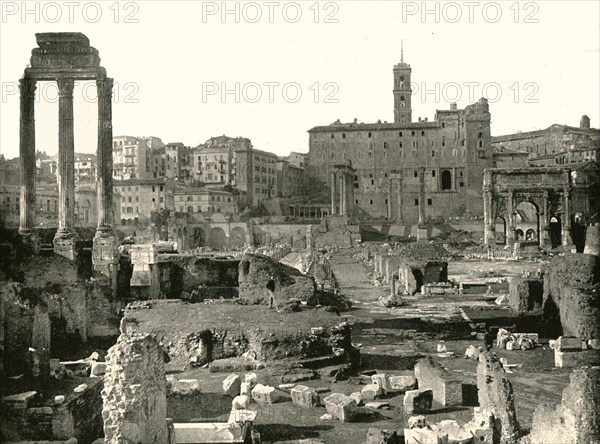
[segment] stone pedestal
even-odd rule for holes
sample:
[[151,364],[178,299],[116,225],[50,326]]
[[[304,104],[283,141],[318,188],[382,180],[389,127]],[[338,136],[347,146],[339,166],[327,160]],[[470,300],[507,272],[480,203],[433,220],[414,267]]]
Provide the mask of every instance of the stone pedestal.
[[41,246],[39,237],[35,231],[36,230],[29,230],[21,234],[21,238],[23,249],[26,254],[38,254],[40,250],[40,246]]
[[63,234],[58,232],[55,237],[53,241],[54,253],[62,256],[75,262],[77,256],[76,251],[76,236],[72,233],[67,233]]
[[423,240],[427,240],[428,238],[428,229],[427,225],[423,223],[419,223],[417,227],[417,239],[418,241]]
[[107,277],[111,280],[111,284],[113,295],[116,295],[117,287],[117,276],[119,264],[118,240],[114,232],[110,231],[101,231],[97,231],[93,240],[92,260],[94,271]]

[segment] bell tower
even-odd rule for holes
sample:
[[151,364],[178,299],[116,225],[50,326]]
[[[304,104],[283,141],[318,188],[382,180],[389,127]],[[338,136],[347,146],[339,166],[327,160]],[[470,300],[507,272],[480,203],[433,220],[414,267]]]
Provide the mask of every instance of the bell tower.
[[401,62],[395,65],[393,70],[394,78],[394,87],[393,91],[394,97],[394,123],[406,124],[411,123],[412,119],[411,98],[412,91],[411,88],[411,68],[409,64],[404,63],[403,58],[403,41],[401,41]]

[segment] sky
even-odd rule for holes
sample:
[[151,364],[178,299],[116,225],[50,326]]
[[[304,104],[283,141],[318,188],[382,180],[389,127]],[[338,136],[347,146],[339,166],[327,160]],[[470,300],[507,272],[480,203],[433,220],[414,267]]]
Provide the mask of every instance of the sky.
[[[169,1],[130,1],[0,2],[0,81],[3,93],[0,108],[0,153],[9,158],[19,156],[19,105],[18,82],[36,44],[35,32],[83,32],[99,52],[102,65],[115,80],[113,103],[113,135],[158,136],[165,142],[181,142],[192,147],[221,134],[251,138],[254,147],[286,156],[290,151],[308,152],[308,129],[337,121],[393,121],[392,68],[402,57],[412,68],[414,122],[420,117],[432,120],[437,109],[447,109],[452,101],[462,108],[484,96],[490,101],[492,136],[545,128],[554,123],[578,126],[582,114],[590,116],[592,127],[600,127],[600,2],[596,1],[426,1],[259,1],[255,2]],[[58,143],[58,98],[54,82],[38,84],[36,108],[36,149],[55,155]],[[95,152],[97,141],[97,107],[94,84],[80,83],[74,88],[76,152]]]

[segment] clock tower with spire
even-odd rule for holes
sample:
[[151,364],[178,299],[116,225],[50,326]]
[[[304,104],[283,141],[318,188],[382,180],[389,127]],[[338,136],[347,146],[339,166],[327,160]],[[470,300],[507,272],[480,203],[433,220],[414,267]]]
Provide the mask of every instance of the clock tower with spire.
[[411,123],[412,119],[411,96],[412,92],[411,87],[411,68],[409,64],[404,63],[403,50],[403,41],[401,41],[401,59],[400,63],[395,65],[393,70],[394,78],[394,87],[393,91],[394,97],[394,123],[401,124],[406,124]]

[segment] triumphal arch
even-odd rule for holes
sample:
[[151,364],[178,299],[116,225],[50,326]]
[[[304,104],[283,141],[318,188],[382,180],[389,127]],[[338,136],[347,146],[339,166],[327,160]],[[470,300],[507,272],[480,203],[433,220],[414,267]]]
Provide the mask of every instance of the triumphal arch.
[[483,186],[484,196],[485,243],[489,245],[500,243],[512,245],[516,242],[524,241],[546,246],[562,245],[567,248],[572,247],[571,224],[575,213],[591,212],[585,200],[589,193],[587,187],[575,181],[576,176],[570,168],[551,167],[547,168],[485,169]]
[[76,255],[74,221],[75,188],[74,177],[74,128],[73,95],[75,81],[95,81],[97,86],[98,117],[97,166],[97,190],[98,224],[94,243],[93,262],[99,271],[116,270],[117,254],[116,239],[111,229],[113,224],[112,185],[112,99],[113,79],[108,77],[105,69],[101,67],[98,51],[90,45],[88,38],[80,33],[40,33],[35,35],[38,47],[33,49],[30,63],[20,81],[20,157],[21,179],[20,204],[20,232],[24,239],[35,243],[36,176],[35,103],[36,83],[46,81],[57,82],[59,94],[58,165],[58,228],[53,243],[55,252],[74,261]]

